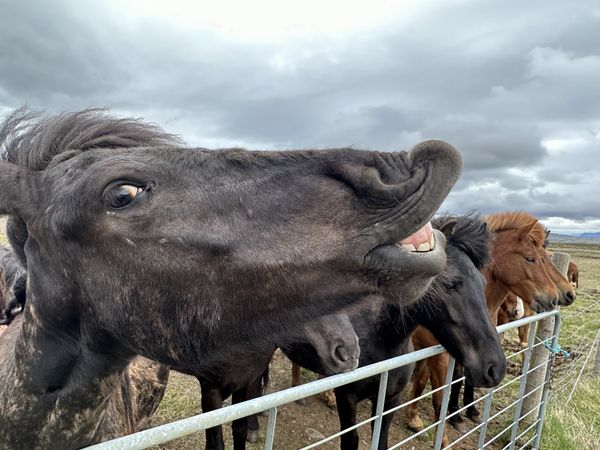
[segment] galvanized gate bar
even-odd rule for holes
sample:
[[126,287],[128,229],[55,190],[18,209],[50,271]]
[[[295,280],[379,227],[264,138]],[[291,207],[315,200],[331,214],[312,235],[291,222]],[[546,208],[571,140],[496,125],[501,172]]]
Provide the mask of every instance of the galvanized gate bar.
[[484,405],[484,410],[483,414],[482,421],[478,442],[478,449],[482,449],[487,435],[487,427],[493,399],[494,388],[489,388],[486,399]]
[[[552,371],[554,359],[554,353],[550,351],[548,359],[548,365],[546,370],[544,386],[539,412],[538,423],[536,427],[536,432],[535,439],[532,446],[532,450],[536,450],[539,448],[547,404],[549,389],[550,379]],[[557,314],[554,319],[553,337],[551,347],[553,349],[557,348],[558,341],[561,323],[560,315]]]
[[[304,398],[347,384],[392,370],[402,366],[440,354],[446,351],[438,345],[356,369],[350,372],[329,377],[223,408],[166,424],[106,442],[87,447],[89,449],[100,450],[111,449],[134,450],[143,449],[166,442],[244,417],[264,411],[269,411],[269,423],[265,448],[272,448],[277,413],[276,408],[299,399]],[[525,318],[497,327],[499,333],[552,316],[558,316],[559,311],[549,311]],[[544,389],[543,394],[544,400],[540,408],[540,418],[536,435],[538,445],[548,392],[548,381],[539,387]],[[378,414],[364,423],[380,420],[385,411],[380,411],[378,406]],[[441,413],[447,420],[447,400]],[[552,345],[556,345],[558,336],[555,332]],[[506,411],[506,407],[499,413],[495,414],[492,418]],[[444,422],[439,421],[429,427],[439,425]],[[403,443],[422,433],[417,433]],[[547,372],[547,379],[551,376]]]
[[455,359],[450,356],[447,371],[445,382],[446,387],[443,392],[443,395],[438,426],[434,446],[434,450],[440,450],[442,446],[442,441],[444,434],[445,428],[445,424],[447,413],[447,409],[452,386],[452,381],[455,365]]
[[527,379],[527,375],[529,372],[529,368],[531,357],[531,349],[535,339],[535,327],[531,326],[529,329],[528,342],[528,350],[525,354],[522,370],[523,377],[521,380],[519,391],[519,401],[515,409],[515,417],[513,427],[511,433],[511,443],[510,450],[514,450],[515,446],[515,438],[518,432],[519,423],[521,418],[522,401],[525,391]]
[[388,371],[381,373],[380,378],[376,409],[376,419],[373,426],[371,448],[371,450],[377,450],[379,443],[381,427],[383,418],[383,414],[388,378]]
[[268,420],[267,433],[265,443],[265,450],[272,450],[274,441],[276,421],[277,417],[277,408],[275,407],[269,410],[268,415]]

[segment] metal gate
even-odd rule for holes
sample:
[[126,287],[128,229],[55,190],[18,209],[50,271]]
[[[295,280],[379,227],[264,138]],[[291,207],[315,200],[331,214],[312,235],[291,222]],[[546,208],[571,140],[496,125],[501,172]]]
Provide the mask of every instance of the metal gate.
[[[538,449],[541,437],[548,397],[554,350],[558,348],[558,338],[560,326],[560,315],[558,311],[549,311],[503,325],[497,328],[499,334],[520,326],[554,319],[553,332],[547,336],[536,335],[535,326],[531,326],[527,348],[506,356],[508,360],[524,355],[521,373],[494,388],[488,389],[486,393],[471,404],[483,402],[483,421],[479,424],[444,447],[451,448],[473,434],[478,433],[476,448],[489,448],[493,444],[499,449],[498,441],[502,438],[503,449],[528,448]],[[274,441],[278,407],[347,384],[369,377],[380,374],[380,381],[375,415],[347,429],[304,447],[303,450],[315,448],[338,437],[348,431],[373,422],[371,449],[377,449],[383,415],[399,410],[416,401],[431,395],[431,391],[416,399],[406,402],[387,411],[383,409],[389,371],[400,367],[444,352],[443,346],[437,345],[340,374],[274,393],[241,403],[173,422],[123,437],[88,447],[95,450],[116,449],[143,449],[166,442],[247,416],[266,411],[268,415],[267,433],[264,448],[268,450],[277,447]],[[455,361],[451,357],[445,385],[436,390],[444,390],[440,420],[396,443],[392,443],[390,449],[400,448],[449,419],[452,415],[460,413],[471,405],[466,405],[449,416],[447,410],[451,385],[462,380],[451,380]],[[510,387],[519,386],[516,398],[507,405],[495,408],[494,395]],[[503,415],[510,415],[512,410],[512,419],[508,426],[498,431],[489,426],[493,420]],[[540,384],[532,387],[527,385],[528,376],[537,371],[544,371]],[[438,427],[435,436],[434,449],[442,449],[443,427]],[[542,349],[544,357],[533,366],[531,354]],[[523,412],[523,400],[538,398]]]

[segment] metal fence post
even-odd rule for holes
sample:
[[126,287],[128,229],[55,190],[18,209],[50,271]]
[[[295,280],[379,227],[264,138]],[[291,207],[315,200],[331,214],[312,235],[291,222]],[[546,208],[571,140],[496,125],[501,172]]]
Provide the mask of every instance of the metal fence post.
[[[532,418],[538,414],[528,414],[539,406],[541,397],[541,392],[538,388],[546,377],[546,368],[543,364],[549,357],[549,351],[543,346],[537,346],[532,353],[532,359],[531,363],[533,367],[541,366],[530,374],[526,387],[526,393],[527,397],[523,400],[522,412],[522,416],[528,415],[526,423],[529,423]],[[546,341],[551,335],[551,333],[555,326],[555,316],[552,316],[538,322],[536,336],[540,342]],[[561,273],[566,277],[570,255],[566,253],[556,252],[552,256],[552,261]]]
[[379,387],[376,410],[377,418],[374,423],[373,427],[372,434],[371,450],[377,450],[379,443],[380,434],[383,417],[383,413],[385,402],[385,397],[387,388],[388,376],[388,371],[384,371],[386,372],[381,373]]
[[272,407],[274,408],[269,409],[268,416],[268,422],[267,431],[264,449],[267,450],[272,450],[274,442],[275,430],[277,414],[277,407]]
[[485,443],[487,433],[487,429],[489,417],[491,411],[491,407],[493,399],[494,388],[490,388],[487,393],[487,397],[484,404],[484,408],[478,443],[478,449],[482,449]]
[[445,387],[443,391],[443,395],[441,407],[440,412],[439,423],[437,427],[436,437],[434,446],[434,450],[440,450],[442,446],[442,442],[444,434],[447,411],[452,385],[453,376],[455,364],[455,359],[450,355],[445,382]]
[[535,331],[536,327],[530,326],[528,338],[528,345],[523,363],[522,372],[523,377],[520,384],[519,393],[519,400],[516,405],[514,422],[511,433],[511,441],[509,450],[513,450],[515,447],[515,440],[518,432],[523,400],[527,383],[528,374],[527,374],[529,369],[532,351],[532,347],[534,343],[536,334]]
[[[545,415],[547,407],[550,380],[552,371],[552,367],[554,359],[554,355],[552,355],[548,361],[542,394],[540,402],[539,415],[536,427],[536,436],[531,448],[535,450],[539,448]],[[555,315],[555,323],[553,333],[554,337],[552,341],[552,347],[555,348],[558,343],[561,322],[560,315]]]

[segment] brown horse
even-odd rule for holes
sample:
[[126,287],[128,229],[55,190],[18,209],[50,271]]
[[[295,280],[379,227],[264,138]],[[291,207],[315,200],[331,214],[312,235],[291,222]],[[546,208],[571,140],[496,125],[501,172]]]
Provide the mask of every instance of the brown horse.
[[[553,252],[545,249],[541,254],[542,261],[550,277],[556,286],[559,296],[558,303],[562,306],[569,306],[576,300],[576,294],[569,277],[564,277],[551,260]],[[520,343],[522,347],[526,347],[527,343],[530,325],[522,325],[518,330]],[[528,317],[536,313],[526,305],[525,316]],[[548,241],[546,239],[545,246],[548,246]],[[572,266],[569,262],[569,268]]]
[[521,298],[512,293],[509,293],[498,310],[497,325],[507,324],[505,323],[523,318],[525,314],[525,308],[530,309],[526,305]]
[[578,282],[579,278],[579,269],[577,265],[572,259],[569,263],[568,269],[567,278],[571,284],[575,285],[576,288],[580,287],[579,286]]
[[[498,310],[509,293],[514,292],[526,303],[536,309],[543,310],[553,309],[559,300],[557,290],[545,267],[544,258],[544,246],[546,238],[546,229],[535,217],[523,212],[509,212],[490,215],[484,218],[493,236],[490,246],[491,260],[482,270],[486,280],[486,299],[488,311],[493,323],[497,323]],[[442,384],[447,370],[447,359],[438,355],[430,361],[418,363],[414,373],[425,379],[415,379],[415,386],[426,386],[428,377],[434,389]],[[414,349],[422,348],[438,344],[420,327],[413,336]],[[459,396],[462,383],[454,383],[448,411],[452,413],[458,410]],[[448,420],[454,426],[460,430],[465,431],[464,421],[459,413]],[[466,382],[464,404],[472,403],[474,399],[474,390],[470,384]],[[475,421],[479,421],[479,412],[474,405],[467,409],[467,415]],[[454,379],[462,377],[462,369],[458,364],[455,370]],[[414,393],[414,397],[418,397],[422,390]],[[427,365],[427,370],[420,366]],[[442,401],[434,398],[433,401]]]

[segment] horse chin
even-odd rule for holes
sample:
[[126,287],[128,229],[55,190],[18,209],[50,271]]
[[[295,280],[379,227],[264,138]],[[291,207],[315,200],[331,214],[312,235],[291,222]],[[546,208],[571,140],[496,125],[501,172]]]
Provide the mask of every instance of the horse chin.
[[479,388],[491,388],[497,386],[502,380],[506,371],[506,361],[504,360],[503,364],[499,361],[492,371],[488,366],[487,371],[484,372],[481,365],[464,365],[464,372],[465,376],[474,387]]
[[358,358],[352,358],[347,361],[343,362],[336,362],[324,363],[323,366],[324,374],[327,376],[335,375],[336,374],[348,372],[357,368],[359,364]]
[[534,312],[539,313],[554,310],[556,305],[555,305],[553,301],[548,301],[544,300],[534,299],[532,303],[529,306]]

